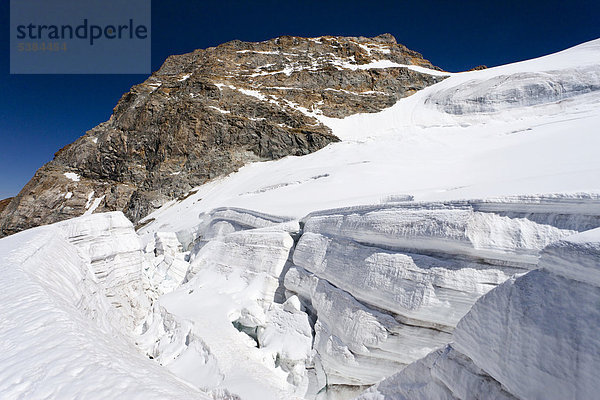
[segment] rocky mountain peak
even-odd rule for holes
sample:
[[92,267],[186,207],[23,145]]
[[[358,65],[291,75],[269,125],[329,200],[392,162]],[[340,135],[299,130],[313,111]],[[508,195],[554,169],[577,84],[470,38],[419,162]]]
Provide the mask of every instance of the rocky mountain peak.
[[398,43],[392,35],[386,34],[372,38],[326,36],[315,38],[284,36],[257,43],[235,40],[218,46],[169,57],[158,71],[123,95],[109,120],[92,129],[76,141],[57,152],[53,161],[40,168],[33,178],[0,214],[0,237],[35,226],[59,221],[86,213],[122,210],[134,223],[165,203],[212,179],[229,174],[249,162],[276,159],[290,155],[305,155],[339,140],[323,122],[323,117],[341,118],[357,113],[377,112],[392,105],[400,99],[443,79],[443,75],[419,54]]

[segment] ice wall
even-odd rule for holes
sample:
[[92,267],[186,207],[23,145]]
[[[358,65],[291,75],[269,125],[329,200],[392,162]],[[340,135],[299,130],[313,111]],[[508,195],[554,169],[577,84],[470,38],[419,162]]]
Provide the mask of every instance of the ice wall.
[[481,298],[458,324],[452,343],[443,350],[438,350],[411,365],[397,375],[385,380],[359,397],[363,400],[452,398],[465,399],[473,398],[564,399],[594,399],[600,389],[598,374],[600,367],[600,340],[597,333],[600,328],[600,265],[600,228],[569,237],[548,246],[543,252],[538,269],[506,282]]

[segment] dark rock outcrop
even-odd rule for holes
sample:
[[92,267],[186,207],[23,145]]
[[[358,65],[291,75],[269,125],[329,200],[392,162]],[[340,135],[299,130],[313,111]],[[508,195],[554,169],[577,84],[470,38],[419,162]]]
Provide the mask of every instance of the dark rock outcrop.
[[488,69],[489,68],[485,65],[479,65],[477,66],[472,68],[467,71],[476,71]]
[[392,105],[398,100],[444,78],[393,65],[414,65],[436,69],[419,54],[397,43],[390,34],[373,38],[337,37],[304,38],[282,37],[258,43],[234,41],[212,48],[169,57],[157,72],[122,96],[109,120],[92,129],[76,141],[57,152],[53,161],[40,168],[32,179],[0,213],[0,237],[35,226],[55,222],[90,212],[122,210],[134,223],[165,203],[214,178],[231,173],[248,162],[277,159],[289,155],[306,155],[338,140],[318,119],[319,115],[339,118],[362,112],[376,112]]
[[7,199],[0,200],[0,214],[3,211],[10,202],[13,199],[11,198],[5,198]]

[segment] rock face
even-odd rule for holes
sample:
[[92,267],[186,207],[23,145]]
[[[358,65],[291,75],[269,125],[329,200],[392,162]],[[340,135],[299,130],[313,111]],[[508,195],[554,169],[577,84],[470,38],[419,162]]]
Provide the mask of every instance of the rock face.
[[0,214],[3,211],[10,202],[12,199],[13,198],[8,198],[6,199],[0,200]]
[[474,67],[470,69],[468,70],[470,71],[475,71],[484,70],[488,68],[486,65],[479,65]]
[[144,82],[135,86],[119,100],[110,119],[87,132],[84,136],[57,152],[53,161],[40,168],[33,178],[0,214],[0,237],[35,226],[55,222],[87,213],[120,210],[135,222],[166,202],[213,178],[231,173],[248,162],[308,154],[338,140],[322,122],[328,117],[341,118],[355,113],[379,111],[394,104],[397,100],[443,79],[433,66],[419,54],[397,43],[390,34],[373,38],[337,37],[306,38],[282,37],[259,43],[234,41],[210,48],[168,58],[161,68]]

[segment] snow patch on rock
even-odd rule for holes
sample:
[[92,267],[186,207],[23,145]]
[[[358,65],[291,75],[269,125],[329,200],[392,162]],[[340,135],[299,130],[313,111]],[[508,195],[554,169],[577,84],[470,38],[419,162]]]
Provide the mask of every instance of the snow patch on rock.
[[78,174],[70,172],[66,172],[68,173],[64,173],[64,176],[69,179],[73,181],[73,182],[77,182],[80,181],[80,177]]

